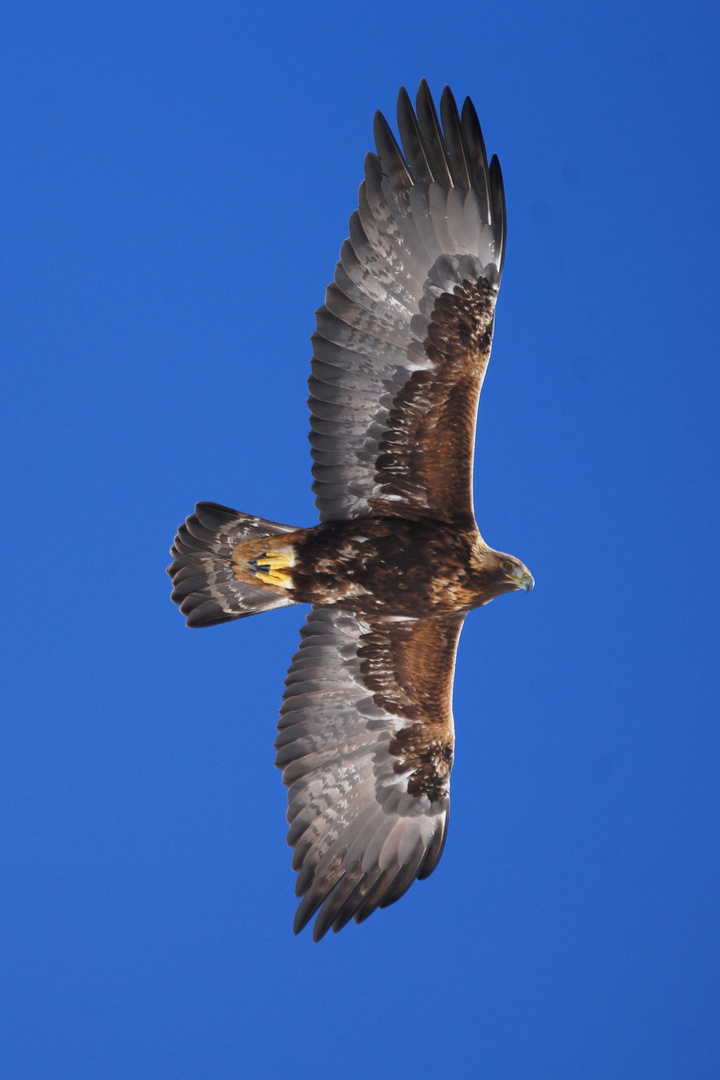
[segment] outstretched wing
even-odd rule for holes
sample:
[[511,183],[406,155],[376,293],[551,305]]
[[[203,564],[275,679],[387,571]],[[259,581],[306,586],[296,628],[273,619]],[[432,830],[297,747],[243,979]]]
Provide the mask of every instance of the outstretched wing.
[[448,87],[441,98],[441,127],[425,80],[419,87],[416,114],[404,88],[398,97],[398,124],[404,151],[399,148],[384,117],[378,112],[375,124],[376,154],[368,154],[356,212],[323,307],[318,310],[309,398],[316,501],[322,522],[376,515],[426,516],[462,522],[472,516],[472,461],[478,399],[491,348],[494,310],[504,257],[506,224],[502,178],[497,157],[489,165],[475,109],[468,98],[460,116]]
[[416,878],[426,878],[438,862],[445,840],[449,807],[449,781],[453,755],[452,684],[457,644],[464,616],[399,620],[380,617],[365,619],[336,607],[313,607],[302,631],[302,641],[289,670],[276,743],[278,764],[289,789],[288,842],[294,849],[293,868],[299,872],[295,893],[302,898],[294,923],[298,933],[320,908],[313,933],[316,941],[331,928],[337,932],[353,917],[357,923],[398,899]]

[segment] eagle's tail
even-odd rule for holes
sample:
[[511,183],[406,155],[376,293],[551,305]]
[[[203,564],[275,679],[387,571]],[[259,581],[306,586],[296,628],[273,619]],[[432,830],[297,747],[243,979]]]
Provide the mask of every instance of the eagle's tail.
[[193,627],[208,626],[289,605],[295,601],[246,572],[238,577],[232,560],[240,543],[249,541],[248,547],[256,547],[259,539],[295,532],[296,528],[241,513],[215,503],[203,502],[196,505],[195,512],[179,527],[171,552],[174,562],[167,568],[173,582],[172,600],[179,604],[181,612],[186,616],[187,625]]

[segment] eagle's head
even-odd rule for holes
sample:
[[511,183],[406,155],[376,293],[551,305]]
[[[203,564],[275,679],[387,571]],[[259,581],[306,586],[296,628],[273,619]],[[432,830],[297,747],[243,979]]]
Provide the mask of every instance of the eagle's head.
[[525,565],[518,558],[489,548],[483,543],[476,546],[473,552],[473,565],[474,575],[478,583],[478,601],[481,606],[503,593],[521,589],[528,593],[534,588],[534,579]]

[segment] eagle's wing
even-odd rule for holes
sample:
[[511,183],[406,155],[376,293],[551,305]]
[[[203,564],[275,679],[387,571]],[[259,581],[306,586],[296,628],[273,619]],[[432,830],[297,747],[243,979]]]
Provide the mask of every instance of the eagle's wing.
[[404,156],[380,112],[375,123],[376,154],[366,156],[366,177],[335,274],[317,318],[309,398],[316,501],[322,522],[376,515],[431,516],[452,522],[472,515],[472,460],[478,399],[491,348],[494,306],[503,265],[506,225],[502,178],[497,158],[488,163],[475,108],[467,98],[460,117],[452,94],[446,87],[441,102],[442,130],[426,82],[419,86],[416,115],[404,88],[399,95],[398,120]]
[[278,766],[289,789],[288,842],[295,850],[292,867],[299,872],[295,893],[302,898],[294,923],[298,933],[319,909],[313,936],[317,941],[331,927],[337,932],[353,917],[357,923],[398,899],[416,878],[426,878],[435,867],[444,846],[449,807],[449,782],[453,753],[452,684],[457,644],[464,616],[399,620],[386,617],[362,618],[336,607],[313,607],[303,628],[301,644],[289,668],[276,745]]

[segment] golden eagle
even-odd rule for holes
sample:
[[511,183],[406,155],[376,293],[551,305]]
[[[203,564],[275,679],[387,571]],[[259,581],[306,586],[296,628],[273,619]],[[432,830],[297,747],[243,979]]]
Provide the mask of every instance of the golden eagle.
[[368,153],[359,198],[324,305],[317,311],[309,398],[314,486],[321,524],[307,530],[271,522],[212,503],[200,503],[178,531],[172,550],[173,598],[192,627],[206,626],[297,603],[312,605],[288,674],[277,739],[277,761],[289,790],[288,835],[300,898],[294,929],[298,933],[316,913],[315,940],[396,901],[416,878],[427,878],[439,861],[446,835],[453,750],[452,683],[458,639],[466,613],[503,593],[533,588],[533,579],[522,561],[487,547],[475,523],[472,499],[472,466],[477,404],[490,353],[506,236],[505,194],[498,159],[488,162],[476,111],[468,98],[460,115],[450,89],[443,91],[439,119],[425,80],[420,83],[415,111],[404,88],[399,93],[398,121],[402,150],[381,113],[375,119],[376,154]]

